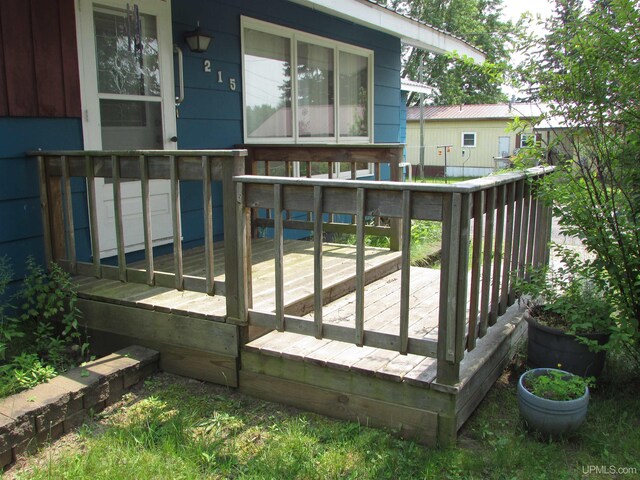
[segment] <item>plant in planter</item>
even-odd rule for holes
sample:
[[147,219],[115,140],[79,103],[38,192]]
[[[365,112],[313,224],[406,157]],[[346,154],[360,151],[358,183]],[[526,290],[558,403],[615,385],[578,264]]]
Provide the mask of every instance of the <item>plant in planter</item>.
[[563,370],[548,368],[540,368],[527,371],[520,377],[517,390],[519,411],[529,428],[544,434],[558,434],[567,433],[576,429],[584,422],[587,413],[589,400],[589,386],[593,381],[593,377],[585,378]]
[[603,292],[593,280],[589,278],[569,260],[568,266],[555,269],[546,268],[530,271],[527,279],[516,281],[516,290],[521,301],[525,302],[528,308],[525,317],[528,324],[528,362],[531,367],[554,367],[560,364],[569,372],[583,376],[598,376],[603,369],[606,356],[606,347],[615,322],[612,316],[613,309],[604,297]]

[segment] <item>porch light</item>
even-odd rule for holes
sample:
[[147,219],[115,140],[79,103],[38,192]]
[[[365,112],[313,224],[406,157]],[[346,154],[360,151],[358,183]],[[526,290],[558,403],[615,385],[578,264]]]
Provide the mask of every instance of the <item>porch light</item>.
[[200,28],[199,21],[195,30],[191,31],[185,32],[183,36],[189,47],[192,52],[197,53],[202,53],[207,50],[212,37],[203,33]]

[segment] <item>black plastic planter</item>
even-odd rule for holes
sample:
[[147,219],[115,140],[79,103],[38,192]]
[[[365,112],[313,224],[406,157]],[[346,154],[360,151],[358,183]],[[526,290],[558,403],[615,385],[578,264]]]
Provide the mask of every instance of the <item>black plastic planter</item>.
[[[539,324],[527,311],[524,317],[528,324],[528,365],[533,368],[558,368],[585,377],[591,376],[598,377],[601,373],[605,363],[606,351],[594,352],[590,351],[588,347],[573,336],[569,335],[558,329]],[[609,335],[601,333],[581,335],[589,339],[596,340],[601,346],[608,341]]]

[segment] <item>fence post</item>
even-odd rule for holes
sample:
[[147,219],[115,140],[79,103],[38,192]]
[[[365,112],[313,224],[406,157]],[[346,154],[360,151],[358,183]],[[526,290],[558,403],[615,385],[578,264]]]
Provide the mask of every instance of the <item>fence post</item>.
[[224,232],[225,270],[225,289],[227,316],[236,319],[242,319],[246,310],[246,301],[242,299],[244,292],[243,277],[246,270],[244,248],[239,248],[245,246],[244,229],[246,224],[244,218],[244,204],[240,210],[236,203],[242,200],[234,184],[233,177],[244,174],[245,168],[245,158],[235,151],[232,161],[223,158],[222,165],[223,214]]
[[[389,220],[391,229],[389,241],[390,241],[390,249],[393,251],[400,251],[402,247],[402,219],[394,217]],[[398,182],[401,180],[399,163],[400,161],[400,157],[389,154],[390,160],[389,164],[390,168],[390,181]]]
[[[458,317],[457,313],[458,303],[458,270],[460,250],[461,216],[463,203],[461,193],[445,194],[443,200],[442,223],[442,243],[440,284],[439,317],[437,359],[437,383],[454,384],[459,381],[459,372],[460,368],[458,346]],[[467,228],[467,242],[468,240],[468,226]]]

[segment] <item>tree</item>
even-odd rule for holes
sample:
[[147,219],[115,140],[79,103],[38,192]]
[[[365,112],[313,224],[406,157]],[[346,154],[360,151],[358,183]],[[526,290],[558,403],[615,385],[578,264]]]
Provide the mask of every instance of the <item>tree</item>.
[[578,0],[556,0],[553,16],[547,22],[547,36],[527,39],[526,58],[518,72],[532,99],[549,104],[548,119],[560,119],[563,127],[556,132],[556,138],[547,148],[558,153],[557,158],[564,158],[544,193],[552,203],[564,234],[579,237],[593,258],[578,265],[606,290],[617,311],[613,330],[633,351],[640,365],[640,86],[640,10],[634,0],[596,0],[589,6]]
[[[492,103],[508,101],[501,89],[502,73],[507,68],[509,57],[508,46],[514,30],[514,25],[509,21],[503,21],[500,17],[503,0],[387,0],[387,6],[407,15],[460,37],[486,53],[488,65],[483,66],[452,56],[440,55],[409,47],[404,56],[406,59],[403,65],[402,77],[419,80],[435,88],[436,93],[430,101],[437,105]],[[418,96],[409,99],[410,106],[418,103]],[[422,75],[420,75],[420,65],[422,65]]]

